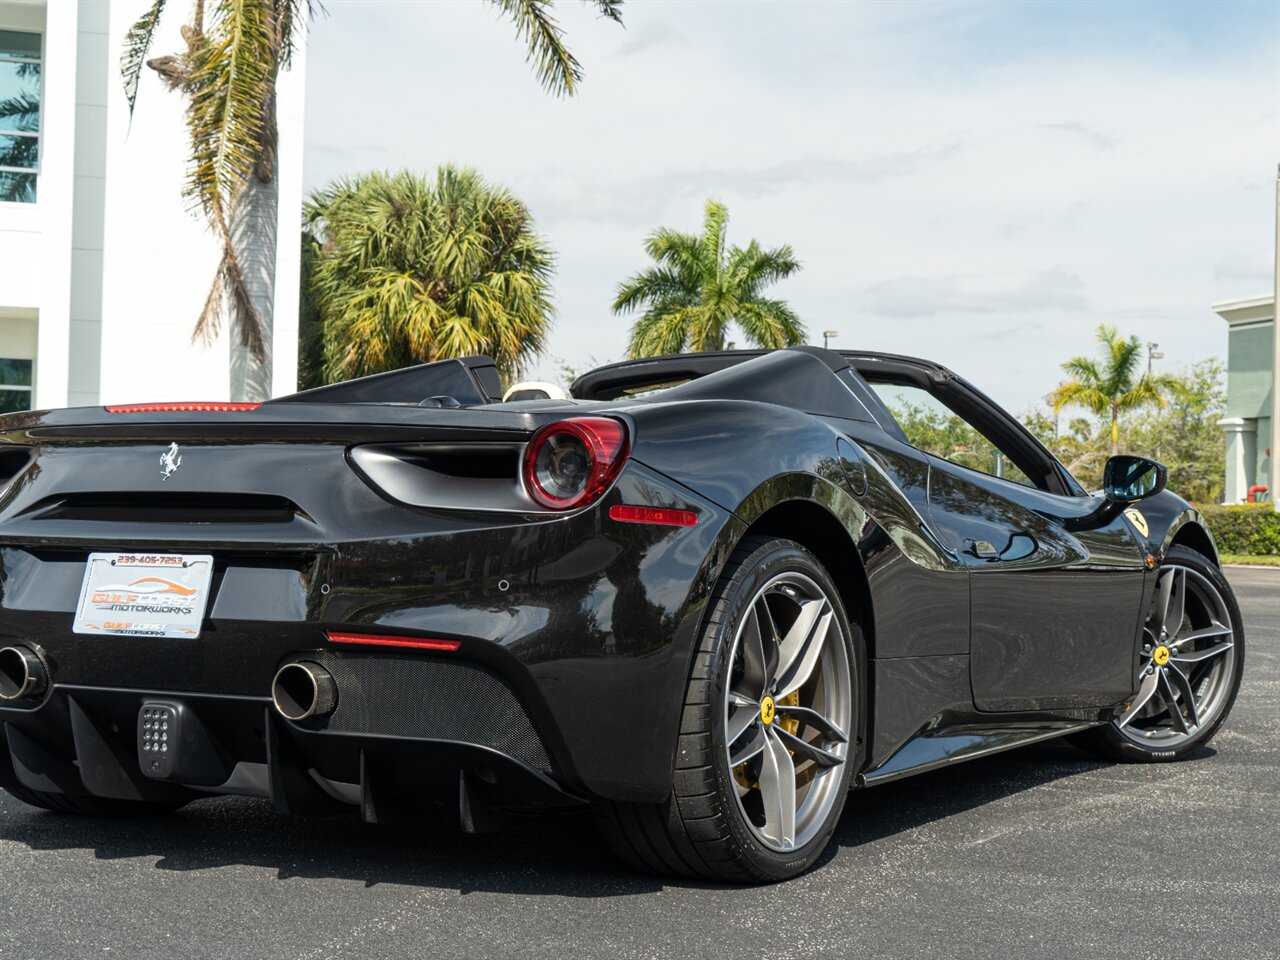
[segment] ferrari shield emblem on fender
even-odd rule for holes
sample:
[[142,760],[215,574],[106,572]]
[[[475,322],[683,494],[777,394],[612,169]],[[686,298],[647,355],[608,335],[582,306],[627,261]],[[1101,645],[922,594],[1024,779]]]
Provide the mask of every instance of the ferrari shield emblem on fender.
[[1138,532],[1145,538],[1149,536],[1149,529],[1147,521],[1142,513],[1136,509],[1131,508],[1124,511],[1124,514]]

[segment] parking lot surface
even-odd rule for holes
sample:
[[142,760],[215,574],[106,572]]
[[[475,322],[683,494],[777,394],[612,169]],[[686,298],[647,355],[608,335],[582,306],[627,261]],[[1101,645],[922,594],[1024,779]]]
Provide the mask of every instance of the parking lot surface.
[[225,798],[196,802],[168,819],[129,822],[95,821],[38,812],[0,793],[0,958],[202,958],[651,957],[819,957],[1074,958],[1280,958],[1280,570],[1233,568],[1228,571],[1244,610],[1248,640],[1244,686],[1229,723],[1202,754],[1182,764],[1137,766],[1103,763],[1058,740],[853,794],[826,861],[794,882],[763,888],[717,887],[632,875],[614,861],[585,816],[562,816],[531,821],[498,835],[463,836],[450,816],[406,828],[369,827],[357,821],[279,818],[265,801]]

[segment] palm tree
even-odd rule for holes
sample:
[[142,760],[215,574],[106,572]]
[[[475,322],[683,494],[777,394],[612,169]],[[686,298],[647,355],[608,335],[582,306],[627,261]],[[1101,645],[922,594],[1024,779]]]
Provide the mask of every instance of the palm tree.
[[311,196],[305,210],[306,225],[317,244],[310,262],[309,295],[324,330],[323,376],[330,382],[445,358],[477,354],[492,355],[504,376],[513,376],[543,347],[554,311],[549,284],[555,257],[546,242],[536,234],[528,209],[506,189],[488,184],[473,170],[442,166],[432,180],[411,172],[377,173],[335,183]]
[[[270,336],[275,275],[275,244],[263,242],[261,224],[273,222],[278,200],[275,165],[277,135],[276,82],[280,70],[287,69],[313,10],[313,0],[208,0],[193,0],[189,22],[183,26],[184,52],[147,60],[167,0],[155,0],[126,35],[121,61],[124,90],[132,114],[144,63],[187,98],[187,123],[190,142],[186,195],[202,214],[221,246],[222,256],[193,335],[206,340],[216,336],[222,320],[224,303],[229,299],[241,364],[249,368],[236,399],[263,399],[271,393],[267,352]],[[582,78],[582,67],[565,46],[563,32],[552,13],[554,0],[488,0],[514,23],[541,85],[555,95],[573,95]],[[586,0],[603,16],[621,24],[621,0]]]
[[712,198],[706,202],[703,231],[700,237],[660,227],[646,239],[645,250],[657,265],[644,269],[619,286],[612,308],[617,315],[644,309],[631,331],[629,355],[634,358],[690,351],[698,352],[724,349],[730,325],[735,323],[749,342],[768,349],[803,343],[806,329],[785,301],[767,298],[761,291],[801,269],[789,245],[765,250],[753,239],[746,248],[726,247],[727,207]]
[[1097,329],[1096,335],[1102,349],[1101,363],[1088,357],[1074,357],[1061,366],[1072,377],[1062,382],[1048,397],[1056,414],[1069,405],[1083,407],[1100,417],[1110,417],[1111,455],[1119,453],[1119,414],[1149,406],[1165,407],[1167,403],[1166,394],[1182,392],[1182,384],[1176,377],[1141,372],[1141,343],[1138,337],[1122,338],[1114,326],[1102,323]]

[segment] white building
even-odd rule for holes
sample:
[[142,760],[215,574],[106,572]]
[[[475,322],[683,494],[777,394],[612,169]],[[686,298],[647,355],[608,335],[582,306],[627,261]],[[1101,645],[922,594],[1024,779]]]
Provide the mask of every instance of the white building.
[[[0,410],[176,399],[229,399],[232,348],[225,329],[213,345],[191,343],[191,334],[219,261],[217,243],[182,197],[187,149],[182,96],[166,89],[153,71],[144,69],[132,123],[118,71],[124,33],[150,5],[150,0],[0,0]],[[291,393],[296,382],[304,56],[301,51],[279,85],[279,193],[271,393]],[[184,49],[178,29],[189,14],[190,3],[170,2],[152,48],[155,57]]]

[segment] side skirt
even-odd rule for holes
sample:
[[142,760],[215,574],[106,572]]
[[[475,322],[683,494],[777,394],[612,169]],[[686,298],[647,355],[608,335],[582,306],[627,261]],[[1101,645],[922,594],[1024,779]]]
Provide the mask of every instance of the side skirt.
[[872,786],[969,760],[1032,744],[1101,725],[1102,721],[1085,721],[1071,720],[1010,723],[1000,726],[961,725],[930,730],[909,740],[882,765],[857,776],[858,787]]

